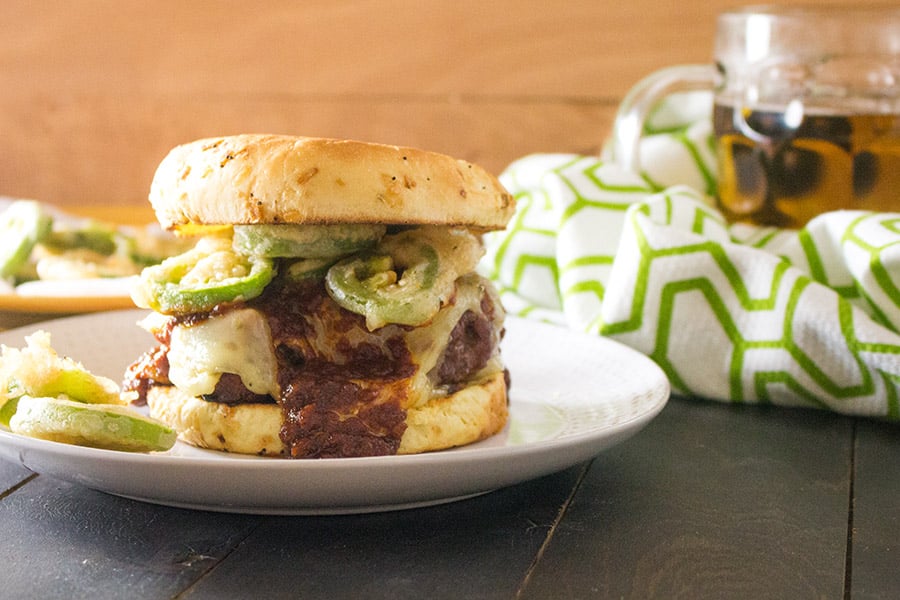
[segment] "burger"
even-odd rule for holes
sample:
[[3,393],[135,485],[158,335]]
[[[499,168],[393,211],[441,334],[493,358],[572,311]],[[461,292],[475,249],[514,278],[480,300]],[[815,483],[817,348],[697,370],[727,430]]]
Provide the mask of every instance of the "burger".
[[496,434],[507,422],[509,376],[499,353],[505,315],[493,285],[475,271],[483,252],[481,233],[504,228],[514,212],[514,200],[494,176],[474,164],[423,150],[356,141],[267,135],[239,135],[197,141],[174,148],[159,165],[151,185],[150,202],[162,227],[197,240],[187,251],[143,270],[131,291],[135,304],[152,312],[139,324],[154,336],[156,344],[126,369],[124,386],[156,418],[175,428],[181,440],[200,447],[229,452],[295,458],[328,458],[420,453],[468,444]]

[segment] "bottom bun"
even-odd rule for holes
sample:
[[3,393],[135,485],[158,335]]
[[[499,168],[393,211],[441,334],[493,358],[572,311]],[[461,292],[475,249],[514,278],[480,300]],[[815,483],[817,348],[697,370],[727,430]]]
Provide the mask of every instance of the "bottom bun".
[[[279,436],[282,423],[281,408],[275,404],[249,404],[229,405],[207,401],[191,396],[173,386],[153,386],[148,393],[147,400],[151,415],[167,424],[178,432],[182,441],[199,447],[235,453],[276,456],[286,455],[286,449]],[[407,409],[406,428],[397,454],[414,454],[469,444],[496,434],[504,427],[508,417],[508,408],[505,378],[502,372],[487,379],[464,388],[448,396],[436,398],[419,407]]]

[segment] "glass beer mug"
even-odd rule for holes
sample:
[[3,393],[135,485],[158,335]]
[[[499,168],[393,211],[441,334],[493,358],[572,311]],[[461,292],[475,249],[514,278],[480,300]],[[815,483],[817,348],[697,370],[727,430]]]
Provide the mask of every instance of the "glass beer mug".
[[612,145],[615,160],[633,171],[640,171],[638,147],[644,121],[662,97],[677,92],[706,89],[714,92],[713,123],[717,145],[719,207],[729,221],[797,228],[821,212],[843,209],[900,211],[900,6],[852,6],[840,7],[751,7],[723,13],[718,17],[714,51],[715,65],[685,65],[664,69],[645,78],[624,99],[614,126]]

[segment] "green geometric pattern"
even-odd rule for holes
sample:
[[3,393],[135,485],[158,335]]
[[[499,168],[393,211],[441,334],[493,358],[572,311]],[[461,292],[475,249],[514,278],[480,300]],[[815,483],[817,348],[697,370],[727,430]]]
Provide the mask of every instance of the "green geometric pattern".
[[[666,371],[675,392],[724,401],[817,407],[848,414],[900,419],[900,214],[841,211],[820,216],[799,232],[728,224],[710,203],[712,153],[702,148],[710,128],[693,124],[692,128],[652,135],[658,158],[666,137],[673,156],[692,157],[693,168],[684,170],[691,186],[677,181],[677,171],[659,167],[660,160],[650,162],[656,173],[630,174],[604,159],[567,154],[543,154],[524,157],[511,165],[500,178],[518,200],[517,212],[508,229],[486,235],[487,252],[481,270],[497,283],[506,311],[613,338],[646,354]],[[682,152],[690,137],[695,151]]]

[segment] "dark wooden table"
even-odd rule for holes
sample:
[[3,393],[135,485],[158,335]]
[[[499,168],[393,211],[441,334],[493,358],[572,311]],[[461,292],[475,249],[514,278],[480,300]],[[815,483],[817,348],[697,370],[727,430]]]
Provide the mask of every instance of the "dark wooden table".
[[[334,517],[267,517],[175,509],[114,497],[0,461],[0,599],[312,598],[350,599],[765,598],[900,598],[900,427],[817,412],[728,406],[674,397],[660,415],[637,435],[590,461],[553,475],[457,503],[399,512]],[[363,139],[418,146],[469,159],[499,173],[513,160],[534,152],[598,153],[624,94],[643,76],[666,65],[708,61],[716,13],[735,4],[734,0],[595,2],[407,2],[402,12],[384,2],[271,1],[264,10],[257,3],[145,2],[46,3],[6,0],[0,6],[0,123],[5,153],[0,165],[0,194],[51,201],[68,210],[125,203],[139,215],[105,215],[148,223],[146,193],[157,162],[173,145],[208,135],[254,130]]]
[[365,515],[317,517],[277,517],[215,513],[163,507],[111,496],[0,461],[0,598],[193,598],[430,598],[891,598],[900,593],[900,436],[895,426],[811,411],[728,406],[675,397],[645,430],[591,461],[553,475],[471,499],[429,508]]

